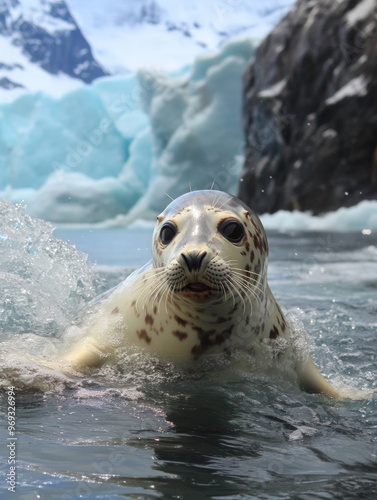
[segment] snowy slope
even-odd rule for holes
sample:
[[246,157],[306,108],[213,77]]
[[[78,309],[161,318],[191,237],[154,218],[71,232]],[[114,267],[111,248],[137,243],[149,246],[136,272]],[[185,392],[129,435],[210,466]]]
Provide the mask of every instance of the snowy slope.
[[290,8],[294,0],[267,0],[260,2],[245,0],[135,0],[131,1],[101,0],[66,0],[77,22],[91,45],[96,58],[112,73],[123,73],[145,67],[161,70],[173,70],[192,63],[195,57],[207,49],[217,49],[230,38],[250,36],[254,40],[261,40]]
[[53,93],[57,93],[56,85],[60,91],[72,89],[75,78],[81,83],[89,83],[95,79],[106,74],[93,57],[90,46],[84,37],[70,12],[66,3],[62,0],[0,0],[0,88],[7,90],[15,89],[19,92],[23,88],[31,90],[46,90],[51,89]]

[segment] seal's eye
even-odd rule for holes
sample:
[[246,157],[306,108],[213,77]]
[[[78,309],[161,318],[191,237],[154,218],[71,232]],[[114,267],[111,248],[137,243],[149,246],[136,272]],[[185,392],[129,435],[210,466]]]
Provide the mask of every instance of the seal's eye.
[[166,222],[162,227],[160,231],[160,239],[163,245],[167,245],[168,244],[172,241],[175,236],[177,232],[177,227],[171,222]]
[[220,233],[228,240],[233,243],[239,243],[242,239],[244,235],[244,230],[242,225],[237,220],[233,219],[227,219],[219,223],[218,229]]

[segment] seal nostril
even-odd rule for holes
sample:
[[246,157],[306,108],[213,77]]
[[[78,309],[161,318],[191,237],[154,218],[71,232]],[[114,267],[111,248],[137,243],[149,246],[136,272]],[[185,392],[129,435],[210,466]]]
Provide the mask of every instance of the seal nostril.
[[204,251],[203,252],[199,254],[196,256],[197,270],[199,270],[204,259],[208,252]]
[[207,252],[205,251],[198,253],[194,251],[192,252],[182,253],[182,258],[189,272],[195,271],[199,271],[201,266],[204,259],[207,254]]
[[184,260],[188,270],[189,270],[190,273],[193,269],[194,265],[194,261],[191,255],[189,254],[181,253],[183,260]]

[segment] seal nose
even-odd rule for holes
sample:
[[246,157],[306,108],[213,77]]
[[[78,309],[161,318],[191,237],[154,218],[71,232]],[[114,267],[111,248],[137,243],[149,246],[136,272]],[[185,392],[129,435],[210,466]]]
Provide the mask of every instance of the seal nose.
[[183,251],[181,255],[183,260],[184,261],[189,272],[195,271],[199,271],[202,263],[207,253],[206,251],[199,252],[195,251],[189,251],[191,252],[183,253]]

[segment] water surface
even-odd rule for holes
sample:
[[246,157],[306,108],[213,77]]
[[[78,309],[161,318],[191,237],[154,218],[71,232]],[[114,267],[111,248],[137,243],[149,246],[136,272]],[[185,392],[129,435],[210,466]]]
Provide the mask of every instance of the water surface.
[[[137,352],[130,352],[126,371],[104,368],[97,376],[79,380],[54,379],[46,373],[33,373],[29,365],[20,363],[16,376],[32,386],[33,377],[45,379],[51,389],[47,392],[24,391],[17,394],[17,495],[10,493],[1,498],[34,499],[115,498],[248,499],[317,499],[377,498],[377,417],[376,396],[359,401],[336,402],[324,396],[303,393],[295,384],[272,377],[259,376],[244,366],[253,359],[207,361],[188,373],[143,357]],[[278,234],[269,233],[270,255],[269,283],[280,304],[304,322],[313,358],[320,369],[335,385],[348,384],[361,389],[376,389],[377,273],[377,238],[372,235],[321,233]],[[0,271],[9,278],[3,286],[3,306],[0,312],[3,347],[22,350],[27,342],[33,347],[54,338],[67,317],[99,291],[114,284],[131,270],[149,259],[151,230],[142,229],[122,230],[58,230],[53,234],[75,244],[78,249],[89,254],[89,263],[64,244],[47,255],[45,246],[52,247],[48,230],[32,221],[27,229],[21,217],[19,227],[0,245]],[[0,435],[4,459],[8,434],[3,413]],[[14,292],[9,276],[17,277],[25,291]],[[12,218],[0,234],[13,227],[15,218],[13,213]],[[43,315],[41,296],[50,301]],[[0,368],[6,373],[7,361],[3,357]],[[12,260],[8,257],[6,245],[12,246]],[[2,459],[2,472],[8,473],[7,463]],[[7,484],[3,478],[1,486],[4,492]],[[7,407],[3,394],[1,408]],[[57,294],[52,301],[51,288]],[[98,267],[93,269],[90,262],[96,262]],[[24,301],[15,304],[20,295]]]

